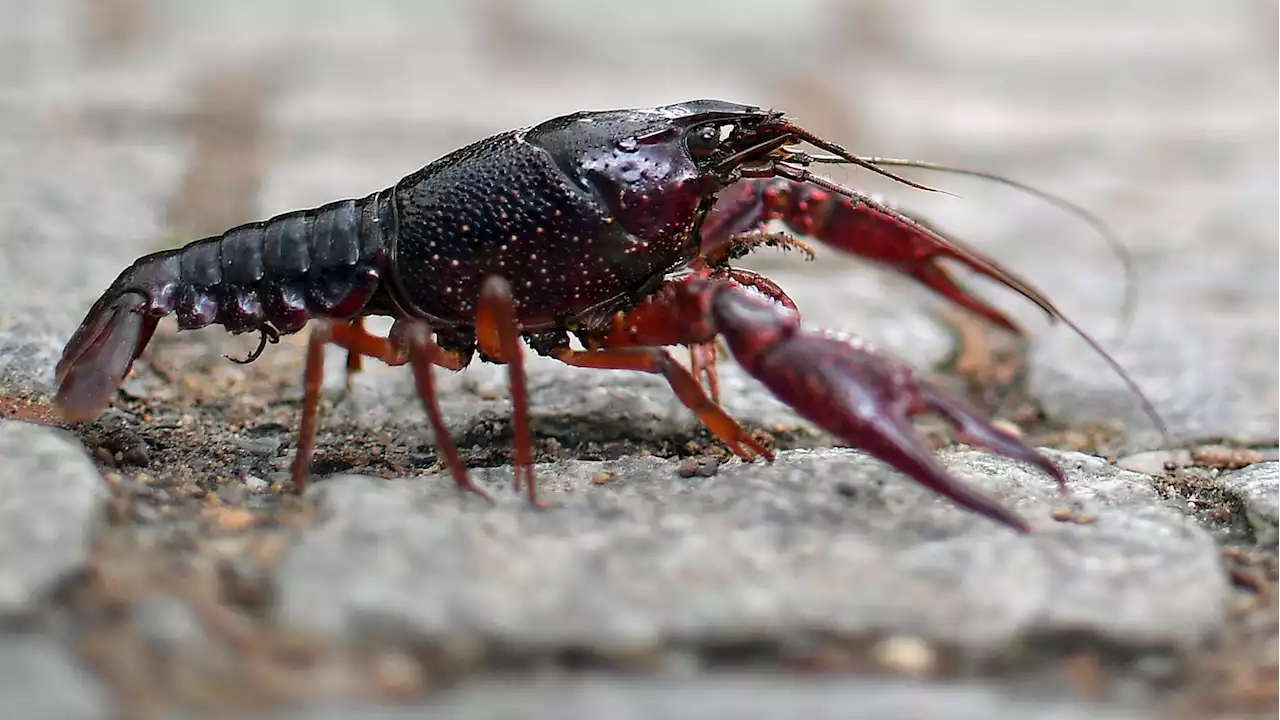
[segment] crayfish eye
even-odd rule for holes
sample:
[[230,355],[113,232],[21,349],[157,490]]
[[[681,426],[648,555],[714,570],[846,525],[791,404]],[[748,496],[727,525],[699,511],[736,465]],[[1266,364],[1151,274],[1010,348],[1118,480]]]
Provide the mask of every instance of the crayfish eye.
[[695,129],[687,135],[686,144],[691,156],[696,160],[702,160],[707,158],[718,148],[721,141],[721,133],[718,127],[711,125],[707,125]]

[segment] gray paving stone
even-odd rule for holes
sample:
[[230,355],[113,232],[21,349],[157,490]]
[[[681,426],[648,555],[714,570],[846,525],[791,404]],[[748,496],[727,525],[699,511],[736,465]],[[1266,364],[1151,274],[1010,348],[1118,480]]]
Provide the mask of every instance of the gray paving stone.
[[[540,465],[540,484],[554,509],[534,513],[507,486],[507,469],[476,471],[477,481],[496,492],[497,507],[458,494],[448,477],[433,475],[396,481],[350,476],[324,481],[311,490],[321,520],[288,552],[279,569],[277,619],[286,626],[340,635],[493,642],[501,647],[535,649],[582,647],[609,651],[681,641],[697,643],[745,637],[779,641],[813,629],[857,636],[901,633],[952,644],[977,655],[998,651],[1039,632],[1084,632],[1122,643],[1191,646],[1211,635],[1221,622],[1227,587],[1211,536],[1159,499],[1144,476],[1116,470],[1100,459],[1074,454],[1056,455],[1069,471],[1074,495],[1098,521],[1085,525],[1056,523],[1047,512],[1061,501],[1050,481],[1008,463],[972,452],[945,454],[947,464],[1029,518],[1039,532],[1023,538],[938,500],[858,452],[828,450],[787,452],[773,466],[730,463],[711,479],[679,479],[674,463],[654,458]],[[618,473],[603,486],[591,483],[597,471]]]
[[1223,473],[1216,478],[1215,483],[1236,497],[1242,502],[1258,542],[1264,544],[1275,544],[1277,540],[1277,523],[1280,516],[1280,462],[1261,462],[1235,471]]
[[[650,3],[643,14],[591,2],[428,4],[404,0],[259,4],[153,0],[148,35],[130,54],[105,60],[83,51],[80,1],[3,2],[0,66],[0,393],[46,391],[62,344],[91,302],[122,267],[163,241],[163,207],[179,180],[189,143],[175,125],[199,78],[231,67],[266,79],[273,154],[260,194],[258,216],[368,192],[473,139],[574,109],[646,105],[704,96],[781,106],[859,152],[923,157],[1004,173],[1068,196],[1111,221],[1135,255],[1140,303],[1126,342],[1109,341],[1121,280],[1112,258],[1080,225],[1033,201],[957,178],[923,177],[965,197],[945,199],[892,188],[860,174],[837,170],[835,179],[892,197],[1031,278],[1108,346],[1154,398],[1180,440],[1207,438],[1274,444],[1277,439],[1277,205],[1274,11],[1263,4],[1094,0],[1059,6],[1005,1],[958,5],[913,0],[792,3],[781,16],[772,2]],[[978,637],[1005,639],[1030,627],[1068,625],[1075,592],[1084,628],[1129,637],[1189,643],[1214,627],[1224,585],[1204,536],[1155,502],[1143,481],[1089,465],[1076,482],[1099,486],[1097,525],[1056,527],[1024,543],[960,516],[894,478],[870,486],[874,465],[837,454],[789,456],[790,468],[726,468],[712,480],[676,480],[670,466],[643,459],[625,461],[617,484],[574,490],[568,507],[535,517],[509,497],[494,511],[458,498],[444,477],[394,484],[348,479],[316,492],[326,506],[352,505],[306,539],[291,558],[290,587],[340,588],[331,618],[287,608],[290,620],[340,630],[368,607],[369,624],[400,622],[420,633],[461,606],[469,627],[490,630],[564,606],[586,612],[579,627],[556,616],[544,629],[559,640],[595,622],[612,622],[607,639],[653,636],[653,627],[708,631],[707,616],[769,629],[784,627],[777,603],[805,590],[800,608],[827,623],[837,613],[856,629],[913,626],[941,634],[965,632],[956,607],[928,607],[923,596],[992,604],[972,610]],[[935,362],[950,340],[930,312],[935,302],[908,282],[827,255],[809,266],[765,255],[751,260],[790,290],[812,323],[866,335],[919,366]],[[589,438],[687,435],[694,423],[656,378],[573,370],[534,362],[536,428]],[[990,292],[1036,333],[1032,385],[1056,420],[1123,423],[1135,453],[1161,444],[1115,377],[1063,329],[1050,330],[1005,292]],[[368,423],[429,437],[402,371],[370,372],[348,409]],[[508,410],[501,368],[476,368],[443,379],[450,422],[464,434]],[[791,414],[727,362],[726,401],[735,414],[758,424],[785,423]],[[1000,470],[985,479],[1042,521],[1050,490],[1041,478]],[[580,583],[587,571],[560,566],[584,557],[601,565],[605,597],[565,600],[538,578]],[[819,567],[843,567],[828,584],[789,569],[812,546]],[[376,584],[347,584],[340,563],[359,561],[360,542],[390,543],[352,574]],[[855,500],[838,500],[827,463],[854,468]],[[548,468],[549,481],[580,489],[592,465]],[[459,585],[425,586],[442,576],[475,578],[474,597],[450,597]],[[652,576],[660,558],[667,584],[641,589],[620,575]],[[741,599],[721,602],[708,589],[720,572]],[[956,454],[951,461],[984,478],[986,458]],[[1239,489],[1254,514],[1275,518],[1263,496]],[[690,585],[671,584],[682,563],[703,574]],[[510,597],[532,586],[534,603],[525,612]],[[730,478],[754,490],[733,501]],[[662,542],[670,546],[647,561],[640,552]],[[383,507],[394,524],[381,528],[372,517]],[[434,72],[443,56],[463,71]],[[479,473],[487,482],[508,477],[500,469]],[[331,547],[326,567],[314,548]]]
[[791,717],[821,720],[993,720],[1004,718],[1035,720],[1140,720],[1157,717],[1142,711],[1101,704],[1078,704],[1048,700],[1019,698],[976,684],[931,684],[889,680],[823,680],[747,675],[631,680],[607,677],[587,676],[564,681],[493,681],[468,685],[430,702],[403,706],[325,708],[273,716],[280,719],[325,720],[332,718],[354,718],[360,720],[394,720],[420,717],[424,714],[442,718],[521,718],[557,720],[721,719],[759,720]]
[[28,423],[0,420],[0,613],[32,611],[52,584],[76,569],[86,560],[93,534],[102,517],[108,492],[104,482],[79,445],[60,432]]
[[48,636],[11,633],[0,634],[0,717],[30,720],[94,720],[116,717],[109,693],[75,657],[70,650]]

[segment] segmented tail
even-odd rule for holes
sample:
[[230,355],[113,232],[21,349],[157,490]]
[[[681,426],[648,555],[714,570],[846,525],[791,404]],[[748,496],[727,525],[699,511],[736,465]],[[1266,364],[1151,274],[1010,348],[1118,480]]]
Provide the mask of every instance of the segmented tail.
[[88,420],[97,415],[106,405],[148,343],[160,319],[147,313],[148,299],[138,292],[114,290],[126,283],[135,268],[131,268],[119,277],[113,287],[94,306],[69,341],[56,368],[56,378],[59,383],[56,402],[65,418],[74,421]]
[[57,403],[66,418],[78,421],[92,418],[104,408],[150,340],[161,318],[174,313],[179,330],[193,330],[217,323],[232,333],[257,332],[272,338],[299,331],[312,315],[345,319],[366,311],[380,283],[381,267],[395,231],[387,190],[359,199],[349,199],[236,227],[218,236],[197,240],[183,247],[143,256],[121,274],[91,309],[69,341],[57,366]]

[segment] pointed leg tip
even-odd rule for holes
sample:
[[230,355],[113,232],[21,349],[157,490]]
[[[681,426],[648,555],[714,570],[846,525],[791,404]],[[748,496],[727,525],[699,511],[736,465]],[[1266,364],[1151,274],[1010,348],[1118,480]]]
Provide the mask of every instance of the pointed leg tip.
[[1021,518],[1016,516],[1012,516],[1012,520],[1003,522],[1005,525],[1017,533],[1025,535],[1032,533],[1032,528],[1028,522]]
[[1041,471],[1054,480],[1058,488],[1060,495],[1065,496],[1069,495],[1069,489],[1066,474],[1059,466],[1039,451],[1029,448],[1026,457],[1009,456],[1015,460],[1020,460]]
[[1055,468],[1055,472],[1052,473],[1056,481],[1061,496],[1066,497],[1070,495],[1070,490],[1065,475],[1059,470]]

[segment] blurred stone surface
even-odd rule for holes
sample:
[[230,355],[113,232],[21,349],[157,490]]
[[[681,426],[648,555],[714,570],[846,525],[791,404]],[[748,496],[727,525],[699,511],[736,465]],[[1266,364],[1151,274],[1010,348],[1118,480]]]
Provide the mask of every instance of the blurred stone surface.
[[80,446],[58,431],[27,423],[0,420],[0,614],[36,611],[44,599],[44,595],[58,581],[81,566],[87,559],[93,534],[101,521],[108,492],[101,477]]
[[108,691],[86,669],[70,649],[43,635],[11,633],[0,633],[0,714],[7,718],[22,718],[26,720],[96,720],[114,717]]
[[1017,697],[976,684],[930,684],[891,680],[831,680],[742,674],[721,677],[631,680],[604,676],[589,676],[560,681],[485,682],[472,685],[428,703],[377,707],[353,705],[269,716],[274,720],[325,720],[341,718],[364,720],[396,720],[430,715],[441,718],[523,717],[533,720],[609,720],[734,718],[744,720],[801,717],[817,720],[988,720],[995,718],[1018,718],[1028,720],[1143,720],[1157,716],[1138,710],[1101,704],[1084,705]]
[[[535,513],[509,488],[510,469],[476,470],[475,479],[498,498],[492,509],[476,496],[461,496],[447,475],[391,481],[351,475],[327,480],[312,489],[320,522],[285,557],[278,571],[278,620],[288,627],[352,637],[386,636],[425,644],[478,641],[517,651],[572,647],[611,652],[689,642],[698,647],[735,637],[779,643],[812,631],[859,637],[906,632],[979,656],[1008,650],[1027,637],[1071,631],[1137,645],[1192,647],[1210,636],[1221,621],[1227,586],[1212,538],[1189,518],[1160,500],[1145,476],[1116,470],[1097,457],[1057,453],[1084,516],[1097,516],[1085,524],[1057,523],[1048,514],[1061,501],[1051,481],[1005,461],[970,452],[946,454],[950,469],[991,492],[1032,522],[1037,533],[1024,537],[953,507],[858,452],[825,450],[786,452],[774,465],[729,463],[713,478],[680,479],[675,462],[646,458],[539,465],[540,487],[554,509]],[[602,486],[590,481],[600,470],[618,474]]]
[[1243,505],[1258,542],[1273,545],[1277,542],[1278,505],[1280,501],[1280,462],[1263,462],[1233,471],[1221,473],[1216,480],[1216,484],[1240,500]]
[[[1124,340],[1114,338],[1124,279],[1118,262],[1086,226],[1035,200],[969,179],[903,171],[963,197],[922,194],[853,170],[835,169],[832,179],[886,196],[1025,275],[1106,346],[1152,396],[1182,448],[1201,440],[1274,447],[1277,440],[1277,115],[1275,9],[1270,3],[1131,0],[1052,3],[796,0],[784,11],[764,0],[602,5],[591,1],[424,3],[408,0],[282,2],[137,0],[124,18],[92,0],[0,1],[0,395],[48,393],[60,348],[100,292],[139,255],[192,238],[171,236],[188,192],[221,222],[244,221],[376,190],[473,139],[578,109],[653,105],[706,96],[779,107],[858,153],[916,157],[1001,173],[1066,196],[1110,221],[1132,254],[1137,307]],[[715,477],[679,479],[674,463],[642,458],[543,467],[543,485],[563,506],[543,515],[527,511],[503,484],[497,509],[458,496],[447,477],[330,480],[313,491],[329,519],[299,540],[281,571],[281,620],[317,630],[431,638],[454,626],[516,643],[644,643],[669,632],[705,638],[742,628],[775,636],[804,622],[851,632],[906,631],[980,651],[1036,630],[1081,629],[1119,642],[1193,644],[1218,628],[1226,586],[1209,536],[1156,498],[1146,478],[1071,454],[1073,485],[1095,524],[1055,524],[1046,517],[1058,500],[1045,479],[977,453],[948,454],[948,462],[1029,514],[1044,532],[1022,539],[951,508],[856,453],[790,453],[776,466],[725,465]],[[795,297],[810,323],[864,335],[922,368],[945,357],[953,340],[936,316],[937,300],[909,281],[824,251],[813,264],[766,251],[749,259]],[[686,437],[697,424],[656,377],[571,369],[537,358],[530,362],[535,431],[590,440]],[[1117,377],[1064,328],[1048,328],[1026,302],[981,285],[1034,334],[1031,386],[1054,420],[1121,426],[1132,454],[1164,445]],[[604,703],[624,716],[698,704],[738,714],[806,701],[757,681],[585,685],[571,694],[477,691],[445,701],[456,716],[536,707],[550,716],[590,715]],[[0,487],[21,497],[22,523],[50,521],[55,534],[34,537],[11,523],[0,578],[19,567],[23,598],[83,558],[87,518],[100,496],[84,482],[19,483],[7,470]],[[816,716],[837,708],[876,717],[1107,716],[1108,709],[1013,703],[985,689],[864,682],[806,688]],[[405,370],[371,366],[338,412],[424,443],[431,441]],[[509,409],[504,369],[483,365],[440,376],[450,427],[476,444]],[[740,419],[763,426],[796,424],[795,416],[727,359],[721,364],[726,406]],[[1222,486],[1245,503],[1261,539],[1275,526],[1274,462],[1222,475]],[[94,474],[75,447],[39,433],[0,451],[0,467],[45,472],[47,456]],[[0,660],[24,668],[43,668],[49,646],[0,637]],[[251,80],[253,103],[220,103],[207,89],[234,77]],[[625,471],[602,487],[586,481],[597,466]],[[485,483],[506,483],[509,467],[477,472]],[[330,386],[340,384],[342,353],[331,352]],[[192,343],[221,342],[215,329],[183,336]],[[15,671],[16,692],[44,685]],[[141,362],[138,388],[161,384]],[[33,537],[51,538],[49,552],[32,553]],[[245,166],[227,159],[244,145]]]

